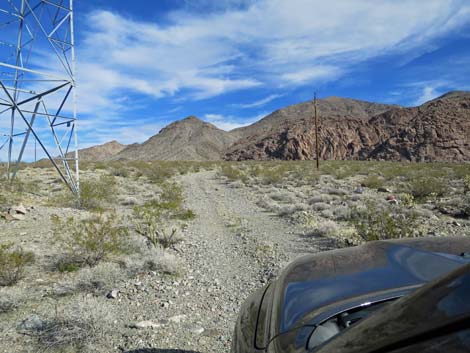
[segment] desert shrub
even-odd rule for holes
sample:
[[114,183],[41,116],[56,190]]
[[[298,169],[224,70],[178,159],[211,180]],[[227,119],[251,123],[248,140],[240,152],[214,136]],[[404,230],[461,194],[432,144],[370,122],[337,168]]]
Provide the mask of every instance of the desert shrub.
[[92,268],[84,268],[77,272],[77,274],[73,281],[72,286],[77,292],[84,292],[93,293],[96,295],[102,295],[114,288],[120,280],[126,277],[126,273],[123,272],[119,264],[103,262]]
[[196,218],[196,213],[190,209],[185,209],[187,210],[183,210],[180,212],[175,214],[174,219],[182,220],[183,221],[187,221],[192,220]]
[[0,296],[0,314],[4,314],[12,311],[18,308],[19,304],[17,298],[13,297],[9,295],[2,294],[2,296]]
[[281,217],[285,217],[290,216],[297,212],[304,211],[306,208],[307,207],[303,204],[297,204],[295,205],[287,205],[283,206],[279,209],[278,214]]
[[247,176],[243,171],[231,164],[222,164],[220,168],[219,175],[224,176],[230,181],[234,181],[238,180],[245,181],[247,180]]
[[107,351],[109,350],[99,345],[105,337],[109,335],[108,328],[112,326],[113,317],[111,308],[97,298],[88,298],[82,301],[70,305],[58,307],[50,313],[44,314],[40,316],[36,314],[29,316],[18,325],[18,331],[34,338],[36,346],[34,351],[40,352],[75,353],[95,351]]
[[370,175],[362,181],[362,184],[366,187],[376,189],[378,189],[384,186],[384,179],[380,177],[377,175]]
[[14,243],[5,243],[0,245],[0,286],[7,286],[15,284],[18,280],[22,278],[25,268],[30,264],[34,263],[34,253],[26,251],[19,247],[14,247]]
[[102,175],[100,178],[96,179],[81,180],[80,185],[80,195],[79,197],[67,190],[60,194],[50,200],[49,204],[55,206],[60,205],[64,207],[70,207],[100,212],[104,210],[106,204],[114,202],[117,194],[116,181],[114,176],[106,175]]
[[397,206],[389,205],[384,206],[371,202],[367,202],[364,208],[352,208],[350,221],[355,228],[358,234],[364,241],[368,241],[403,238],[408,237],[413,237],[419,229],[417,216],[414,212],[409,212]]
[[17,177],[13,180],[9,180],[1,176],[0,177],[0,207],[4,206],[5,207],[10,206],[13,204],[21,202],[27,193],[37,193],[37,186],[32,182],[23,182]]
[[190,220],[196,217],[194,211],[183,208],[183,196],[182,189],[177,183],[162,183],[162,191],[158,199],[149,200],[145,204],[134,207],[134,223],[136,232],[145,238],[149,246],[168,248],[174,245],[182,239],[178,235],[178,227],[174,226],[168,226],[168,222],[174,222]]
[[470,195],[468,195],[463,198],[462,206],[463,204],[462,211],[463,209],[463,214],[468,218],[470,218]]
[[74,272],[79,271],[83,264],[77,259],[66,257],[62,258],[60,258],[54,265],[55,268],[60,272]]
[[133,254],[119,259],[117,263],[119,264],[121,273],[125,271],[128,276],[134,276],[139,273],[143,272],[154,271],[165,275],[178,276],[183,273],[183,269],[179,259],[174,255],[160,248],[153,247],[141,249]]
[[464,193],[469,193],[470,191],[470,175],[466,175],[463,179],[464,189]]
[[408,193],[404,193],[399,195],[399,199],[402,205],[405,207],[411,208],[412,207],[415,205],[415,201],[414,196]]
[[181,186],[175,183],[164,183],[162,186],[162,192],[160,196],[160,207],[171,209],[176,209],[181,207],[183,200],[183,195]]
[[445,178],[441,178],[424,176],[419,176],[411,181],[409,185],[410,193],[414,198],[419,199],[424,199],[431,196],[440,197],[446,194],[448,190],[448,182]]
[[333,198],[330,195],[326,194],[318,194],[320,195],[315,195],[311,197],[311,198],[308,202],[313,205],[313,204],[323,202],[328,202],[332,201]]
[[80,197],[78,201],[79,207],[83,209],[94,210],[101,210],[104,203],[109,203],[114,201],[116,194],[116,182],[113,176],[107,176],[103,175],[97,180],[86,180],[81,182],[80,187]]
[[140,235],[146,239],[148,245],[155,247],[161,246],[164,248],[168,248],[176,244],[180,240],[177,236],[177,229],[173,228],[169,229],[165,224],[165,214],[168,214],[168,209],[164,209],[160,208],[158,203],[148,203],[141,206],[136,206],[134,209],[135,223],[135,231]]
[[125,177],[123,178],[129,177],[129,170],[122,166],[116,166],[114,167],[113,167],[110,173],[111,173],[111,175],[119,177]]
[[295,203],[296,201],[295,196],[288,192],[281,192],[277,191],[269,195],[270,198],[275,201],[286,203]]
[[95,266],[101,261],[114,254],[123,253],[128,239],[128,233],[127,228],[115,224],[114,215],[106,215],[100,214],[87,219],[81,220],[71,217],[63,221],[57,216],[50,217],[53,223],[53,231],[55,239],[62,247],[65,251],[68,257],[74,261],[66,265],[69,266],[74,263],[78,265],[83,264],[90,266]]
[[329,237],[333,237],[337,235],[339,231],[339,227],[337,223],[333,221],[328,220],[320,223],[315,227],[314,228],[311,234],[313,236]]
[[331,208],[332,206],[327,203],[323,202],[317,202],[313,204],[312,205],[312,209],[316,211],[322,211]]

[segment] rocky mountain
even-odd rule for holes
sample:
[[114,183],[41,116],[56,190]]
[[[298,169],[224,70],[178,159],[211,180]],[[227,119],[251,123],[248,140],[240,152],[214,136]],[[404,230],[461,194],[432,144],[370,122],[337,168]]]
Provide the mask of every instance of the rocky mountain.
[[[334,97],[330,97],[325,99],[319,99],[317,102],[317,111],[319,115],[333,119],[347,120],[352,119],[364,120],[381,113],[397,107],[396,105],[389,105],[369,102],[346,98]],[[314,113],[313,101],[310,101],[289,106],[278,110],[251,125],[230,131],[240,137],[246,137],[263,134],[276,129],[282,126],[291,126],[299,124],[299,120],[303,120],[307,121],[313,117]]]
[[[317,101],[317,109],[319,120],[319,146],[321,159],[366,159],[389,160],[430,161],[470,161],[470,92],[456,91],[445,94],[418,107],[407,108],[394,105],[380,104],[345,98],[331,97]],[[146,160],[269,160],[273,159],[292,160],[306,160],[315,158],[315,140],[313,116],[314,112],[313,101],[293,105],[276,111],[252,125],[226,132],[193,116],[174,122],[143,143],[124,146],[115,141],[102,145],[80,150],[79,155],[82,160],[129,159]]]
[[[409,108],[377,104],[348,99],[333,97],[318,101],[320,159],[368,159],[424,161],[470,161],[470,92],[451,92],[443,96],[417,107]],[[290,160],[315,158],[314,146],[315,140],[313,118],[313,102],[308,102],[291,106],[277,111],[254,124],[236,131],[242,137],[226,151],[225,160],[252,160],[283,159]]]
[[169,125],[143,143],[130,145],[112,158],[113,159],[161,160],[192,160],[196,161],[211,160],[219,160],[223,158],[226,149],[235,142],[236,137],[229,133],[220,129],[209,123],[203,121],[194,116],[190,116],[182,120],[177,121]]
[[[106,160],[117,154],[123,150],[126,146],[114,140],[109,142],[102,144],[79,150],[78,152],[80,160],[89,161],[101,161]],[[73,152],[67,154],[68,157],[73,157]]]

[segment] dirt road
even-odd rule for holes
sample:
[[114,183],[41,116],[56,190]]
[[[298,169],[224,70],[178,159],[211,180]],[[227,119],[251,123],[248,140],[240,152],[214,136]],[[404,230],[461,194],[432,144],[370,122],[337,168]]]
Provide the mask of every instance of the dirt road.
[[205,332],[184,337],[192,343],[184,344],[184,348],[202,352],[228,352],[234,323],[240,306],[247,296],[274,277],[279,268],[293,259],[306,253],[318,251],[314,239],[305,240],[302,236],[304,230],[297,228],[278,216],[266,212],[254,203],[248,189],[234,187],[217,179],[214,172],[201,172],[183,177],[181,181],[185,189],[187,206],[197,213],[197,217],[186,231],[186,241],[182,248],[182,255],[190,268],[189,278],[193,281],[190,300],[197,309],[199,319],[195,324],[204,328]]

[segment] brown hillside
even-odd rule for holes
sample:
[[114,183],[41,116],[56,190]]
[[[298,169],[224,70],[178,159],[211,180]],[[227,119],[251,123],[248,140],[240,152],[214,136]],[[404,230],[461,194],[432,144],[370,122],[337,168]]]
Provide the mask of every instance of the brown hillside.
[[[98,145],[83,149],[78,151],[79,159],[85,161],[101,161],[106,160],[110,158],[123,150],[127,146],[116,142],[118,141],[112,141],[108,142],[101,145]],[[67,157],[73,158],[73,152],[67,153]]]
[[164,128],[157,134],[153,136],[143,143],[130,145],[120,153],[113,157],[113,159],[152,160],[193,160],[197,161],[210,160],[219,160],[223,158],[224,151],[237,139],[229,133],[218,128],[211,124],[202,121],[196,117],[192,116],[173,123]]
[[[470,92],[452,92],[415,108],[380,105],[347,99],[329,98],[318,101],[318,109],[320,120],[319,131],[320,158],[325,159],[377,159],[423,161],[470,161]],[[225,157],[227,160],[308,159],[315,158],[314,147],[313,104],[309,102],[281,109],[253,125],[254,129],[250,131],[251,126],[243,128],[245,136],[228,149]]]

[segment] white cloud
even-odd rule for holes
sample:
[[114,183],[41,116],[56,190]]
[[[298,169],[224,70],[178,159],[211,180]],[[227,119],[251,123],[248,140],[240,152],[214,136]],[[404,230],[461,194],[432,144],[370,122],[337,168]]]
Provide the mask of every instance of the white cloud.
[[272,94],[262,99],[255,101],[251,103],[239,104],[234,104],[233,106],[240,108],[246,109],[251,108],[257,108],[265,105],[271,102],[272,101],[284,96],[284,94]]
[[443,94],[443,92],[439,92],[436,87],[431,86],[427,86],[422,88],[422,90],[421,94],[418,98],[414,103],[414,105],[418,106],[433,99],[434,99]]
[[[80,94],[84,109],[98,107],[112,107],[116,97],[124,91],[130,91],[155,98],[183,95],[193,99],[205,99],[229,92],[268,85],[280,87],[301,85],[336,79],[356,63],[379,55],[399,51],[426,49],[429,40],[468,22],[470,6],[462,0],[409,0],[397,1],[337,0],[334,5],[318,0],[273,0],[245,1],[225,0],[215,7],[205,0],[188,1],[186,7],[169,14],[164,24],[132,20],[108,11],[95,11],[89,17],[88,30],[78,49]],[[195,11],[207,8],[208,12]]]
[[341,74],[339,69],[335,67],[329,66],[318,66],[296,71],[286,73],[281,76],[283,80],[288,81],[286,82],[296,84],[315,81],[322,81],[327,79],[331,79],[340,75]]
[[204,120],[210,123],[223,130],[228,131],[241,127],[250,125],[254,123],[262,118],[269,113],[264,112],[253,117],[243,118],[236,117],[232,116],[226,116],[219,114],[204,114]]
[[[102,143],[106,137],[119,138],[125,142],[140,141],[149,134],[143,129],[133,127],[149,124],[144,118],[139,122],[126,117],[133,116],[152,101],[169,97],[175,100],[189,99],[200,100],[235,91],[266,87],[284,89],[338,79],[346,72],[353,70],[356,64],[371,58],[390,53],[420,53],[429,49],[434,39],[470,22],[470,6],[467,0],[376,0],[337,0],[333,3],[317,0],[223,0],[216,2],[205,0],[188,0],[180,10],[169,13],[162,23],[135,20],[110,11],[97,10],[87,15],[85,27],[78,28],[77,48],[78,106],[80,114],[95,118],[90,122],[79,122],[79,131],[92,132]],[[230,117],[212,118],[220,127],[231,129],[249,121]],[[439,93],[440,86],[420,87],[420,101]],[[251,103],[239,104],[241,108],[256,108],[268,103],[274,95]]]

